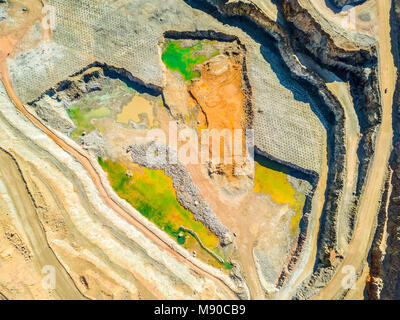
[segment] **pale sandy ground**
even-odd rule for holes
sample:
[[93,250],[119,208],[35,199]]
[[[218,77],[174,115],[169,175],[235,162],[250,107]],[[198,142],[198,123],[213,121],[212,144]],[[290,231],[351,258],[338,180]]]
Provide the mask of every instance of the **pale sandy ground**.
[[278,11],[278,10],[275,4],[273,4],[271,0],[251,0],[251,2],[252,2],[258,6],[271,20],[276,21],[277,21]]
[[[288,227],[291,214],[287,207],[274,204],[267,196],[258,195],[252,191],[252,180],[248,177],[233,177],[230,169],[224,168],[224,175],[214,174],[211,179],[205,165],[187,165],[192,179],[200,191],[202,198],[206,200],[221,223],[227,227],[231,232],[236,234],[235,243],[237,250],[234,255],[234,261],[238,262],[248,285],[252,299],[265,299],[269,294],[273,295],[276,291],[275,284],[283,268],[289,259],[290,251],[295,241],[295,236],[290,237],[290,227]],[[207,123],[203,122],[210,129],[219,128],[241,128],[243,96],[241,89],[241,75],[235,67],[236,63],[222,56],[217,56],[208,62],[202,69],[201,78],[191,84],[189,88],[170,72],[166,70],[166,89],[165,96],[173,114],[178,110],[183,113],[189,99],[188,89],[199,104],[207,119]],[[278,273],[273,281],[265,276],[261,270],[260,262],[257,266],[255,250],[271,264],[271,274]],[[210,93],[209,88],[219,88],[219,94]]]
[[344,82],[332,82],[327,84],[329,90],[337,97],[344,109],[345,116],[346,152],[346,174],[342,197],[339,209],[339,214],[338,221],[340,221],[337,232],[338,234],[339,247],[342,248],[346,247],[347,243],[346,239],[342,236],[348,232],[348,221],[346,218],[353,196],[356,187],[358,172],[358,165],[357,150],[360,137],[360,130],[357,116],[354,107],[350,91],[349,84]]
[[[12,117],[9,122],[29,132],[28,136],[34,137],[35,145],[34,151],[44,148],[50,154],[43,158],[38,158],[36,154],[32,153],[31,148],[24,145],[26,138],[16,141],[14,137],[9,138],[10,132],[5,131],[1,138],[1,146],[11,146],[19,149],[12,152],[24,157],[24,161],[33,166],[40,163],[36,169],[45,179],[35,179],[35,184],[40,185],[46,179],[52,187],[46,192],[46,188],[40,187],[40,193],[35,192],[35,196],[44,197],[46,205],[51,197],[50,193],[56,195],[59,199],[58,203],[62,207],[52,209],[48,206],[41,205],[42,208],[48,208],[52,216],[62,214],[58,219],[62,224],[72,220],[72,226],[66,228],[75,240],[71,242],[53,231],[45,231],[52,249],[62,261],[63,266],[68,266],[68,271],[72,277],[79,282],[77,264],[79,269],[82,263],[74,264],[71,256],[88,261],[94,265],[90,269],[98,270],[103,268],[101,260],[110,261],[122,268],[128,269],[131,274],[158,297],[181,298],[199,297],[208,298],[234,298],[228,289],[226,292],[222,283],[218,284],[180,259],[168,252],[174,249],[179,252],[172,243],[166,242],[169,246],[167,251],[162,245],[155,244],[143,233],[120,217],[106,205],[90,179],[90,175],[81,167],[79,163],[66,153],[62,152],[54,143],[43,145],[45,135],[29,128],[35,128],[28,122],[22,120],[21,115],[17,116],[11,105],[3,105],[2,113],[6,112],[7,117]],[[99,256],[94,252],[85,248],[76,236],[75,229],[92,243],[102,249],[104,253]],[[48,158],[53,159],[52,155],[63,158],[62,164],[49,165]],[[136,254],[131,246],[121,245],[121,240],[123,244],[134,235],[134,248],[139,247]],[[65,173],[68,177],[71,171],[76,172],[75,176],[79,178],[78,183],[66,180]],[[107,274],[115,279],[112,270],[106,269]],[[32,177],[32,173],[24,171],[24,177]],[[93,208],[91,214],[86,207],[88,203]],[[93,277],[93,273],[89,270],[84,275]],[[179,280],[178,285],[171,285]],[[83,191],[79,184],[84,185]],[[70,159],[67,164],[64,159]],[[149,256],[143,260],[143,255]],[[69,167],[63,169],[64,164]],[[81,196],[87,197],[80,200]],[[193,292],[186,289],[192,288]],[[184,288],[179,288],[184,284]]]
[[[326,84],[329,89],[339,100],[345,110],[346,146],[347,153],[346,160],[346,174],[344,191],[339,212],[345,214],[347,209],[345,205],[350,203],[353,192],[356,186],[358,170],[357,151],[360,130],[356,113],[355,113],[351,95],[349,89],[348,83],[334,81]],[[303,255],[308,255],[307,262],[301,262],[297,265],[292,277],[279,294],[278,298],[289,298],[288,293],[294,294],[291,289],[295,288],[308,276],[312,273],[316,258],[317,240],[320,226],[319,221],[324,203],[324,194],[326,186],[327,173],[328,169],[327,164],[324,165],[318,185],[316,193],[313,202],[313,214],[316,214],[314,226],[310,226],[310,235],[311,240],[309,248],[310,252],[303,250]],[[339,224],[339,240],[343,247],[346,243],[342,237],[340,237],[341,232],[347,231],[341,229],[346,227]],[[299,267],[302,270],[299,272]],[[305,256],[301,258],[304,260]]]
[[5,185],[13,203],[15,207],[15,212],[17,213],[19,220],[23,222],[24,232],[28,239],[32,251],[38,264],[40,272],[45,265],[53,265],[56,269],[56,281],[58,284],[54,293],[56,298],[63,299],[83,299],[82,295],[77,289],[72,280],[50,248],[47,242],[46,236],[38,219],[36,211],[31,199],[26,191],[26,187],[23,181],[16,165],[10,156],[0,150],[0,178]]
[[[89,227],[84,228],[84,232],[81,231],[79,225],[83,223],[78,220],[85,220],[85,214],[80,212],[78,218],[71,215],[71,204],[76,208],[79,204],[70,194],[63,183],[62,179],[48,167],[44,169],[43,163],[37,166],[31,162],[18,155],[17,160],[28,189],[33,196],[37,210],[37,217],[42,225],[50,247],[68,272],[80,291],[87,297],[91,299],[154,299],[162,294],[153,285],[149,285],[136,269],[129,272],[123,270],[128,267],[126,263],[116,264],[112,262],[113,256],[99,250],[95,242],[90,240],[91,231],[100,221],[103,226],[111,226],[112,224],[102,218],[95,209],[90,206],[88,201],[86,209],[92,216],[98,218],[92,220]],[[114,237],[103,230],[97,229],[96,234],[112,245]],[[74,180],[75,184],[73,192],[84,198],[86,194],[80,186],[79,181]],[[86,285],[82,281],[84,276]],[[139,258],[136,263],[140,263]]]
[[259,228],[263,225],[262,221],[267,221],[271,220],[272,213],[277,213],[270,203],[266,200],[263,206],[256,208],[246,205],[255,199],[248,199],[252,196],[246,196],[245,199],[230,199],[222,194],[216,186],[211,182],[197,165],[188,166],[192,179],[201,192],[202,196],[216,213],[219,220],[233,232],[237,233],[238,237],[235,241],[236,242],[240,258],[240,264],[250,290],[252,299],[261,299],[265,298],[264,291],[259,280],[257,270],[255,265],[252,251],[255,245],[259,232]]
[[[135,226],[149,238],[157,243],[165,250],[183,262],[188,264],[198,272],[204,276],[213,278],[222,285],[225,283],[215,278],[207,272],[196,266],[196,262],[185,260],[185,258],[174,250],[171,249],[162,239],[152,232],[148,230],[145,226],[135,219],[117,204],[114,199],[110,198],[104,186],[102,181],[97,172],[93,167],[89,159],[79,151],[76,151],[75,149],[59,138],[52,132],[41,124],[39,120],[38,120],[26,111],[8,82],[4,75],[6,74],[2,69],[3,81],[7,86],[8,92],[11,97],[12,97],[15,104],[21,112],[22,112],[33,122],[38,126],[61,147],[76,157],[85,168],[87,170],[100,193],[108,205],[125,219]],[[231,298],[235,298],[228,288],[226,292],[231,295]]]
[[[348,49],[354,49],[358,50],[361,47],[368,47],[373,43],[376,36],[377,30],[376,5],[375,4],[376,0],[369,0],[362,4],[345,11],[337,13],[333,12],[326,4],[325,0],[299,0],[300,5],[308,11],[318,23],[322,26],[323,30],[331,35],[336,45]],[[367,12],[370,16],[370,21],[362,21],[360,18],[360,14],[366,14]]]
[[[16,97],[13,97],[14,99],[13,98],[14,102],[18,99]],[[322,183],[321,181],[322,185],[324,182],[323,183],[324,179],[321,179]],[[8,87],[10,93],[10,90],[13,90],[11,89],[13,88],[10,89],[10,87]],[[321,204],[322,206],[323,200],[322,198]],[[323,192],[321,192],[322,196],[323,199]],[[38,123],[36,124],[40,126],[40,124]],[[36,122],[33,118],[32,120]],[[316,246],[313,246],[314,249]],[[391,91],[389,91],[388,96],[390,92]],[[18,102],[17,105],[19,105]],[[58,141],[59,143],[61,142],[59,141]],[[318,228],[315,229],[318,230]],[[389,140],[391,139],[386,139]],[[375,160],[374,163],[376,162]],[[384,67],[383,65],[382,67]],[[377,168],[376,170],[378,170]],[[3,70],[4,70],[4,69],[3,68]],[[11,95],[12,95],[12,94],[11,93]],[[15,100],[15,98],[16,98],[16,99]],[[390,99],[389,98],[389,100],[390,100]],[[21,111],[22,111],[22,110],[21,109]],[[26,113],[25,112],[25,114],[26,114]],[[28,117],[29,117],[29,116],[28,115]],[[389,117],[390,119],[390,116]],[[390,122],[390,121],[389,120],[389,122]],[[42,127],[42,129],[43,129],[43,128]],[[47,132],[46,131],[46,133],[47,133]],[[381,140],[381,139],[380,138],[380,140]],[[92,177],[93,177],[93,176],[92,175]],[[374,177],[374,176],[373,175],[373,177]],[[326,182],[326,179],[325,180]],[[321,188],[321,190],[322,190],[322,189]]]
[[[378,134],[375,154],[373,158],[367,179],[364,192],[360,200],[360,206],[358,212],[358,217],[353,238],[346,252],[345,257],[335,275],[326,287],[313,297],[315,299],[336,299],[342,290],[342,283],[343,277],[347,274],[341,272],[342,268],[349,265],[354,267],[358,272],[362,267],[368,253],[370,242],[373,236],[373,228],[379,207],[379,202],[384,182],[389,157],[392,145],[392,101],[395,88],[396,71],[391,50],[390,27],[389,23],[390,17],[391,0],[381,0],[377,2],[379,29],[379,62],[381,91],[383,107],[382,124]],[[386,87],[389,92],[384,93]],[[365,271],[361,274],[365,275]]]
[[29,244],[26,236],[17,220],[16,213],[6,187],[0,179],[0,277],[0,299],[32,299],[35,297],[42,299],[48,299],[51,297],[50,293],[43,289],[42,284],[42,276],[41,271],[36,261],[32,257],[32,250]]

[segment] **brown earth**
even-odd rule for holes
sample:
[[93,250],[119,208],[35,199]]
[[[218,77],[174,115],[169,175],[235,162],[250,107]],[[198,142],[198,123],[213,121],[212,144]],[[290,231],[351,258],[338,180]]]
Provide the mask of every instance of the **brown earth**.
[[[287,207],[275,204],[265,195],[258,194],[252,190],[252,176],[234,176],[235,161],[232,165],[220,165],[215,168],[211,168],[203,164],[192,164],[186,165],[193,181],[200,191],[202,197],[211,207],[221,222],[232,232],[236,234],[235,243],[237,249],[233,254],[233,261],[238,262],[245,278],[253,299],[265,299],[269,294],[274,295],[273,283],[268,289],[264,288],[257,269],[253,251],[257,245],[272,242],[278,246],[285,231],[285,223],[290,215]],[[189,84],[184,83],[179,76],[173,74],[166,70],[166,99],[174,109],[171,113],[175,115],[195,107],[192,100],[201,108],[197,115],[197,127],[199,131],[203,129],[230,130],[240,129],[244,130],[247,126],[245,105],[247,99],[243,81],[243,69],[241,57],[226,54],[217,56],[197,67],[200,73],[200,78],[192,80]],[[273,263],[282,267],[286,262],[288,253],[284,249]],[[220,143],[220,159],[224,160],[223,145],[224,141]],[[212,156],[212,145],[210,145],[210,153]],[[242,139],[243,145],[246,139]]]
[[197,101],[206,117],[206,124],[202,123],[199,125],[202,127],[206,126],[210,129],[228,130],[241,129],[242,126],[244,95],[242,91],[242,67],[235,61],[224,55],[219,55],[208,62],[200,66],[201,75],[200,79],[193,81],[189,89],[191,93]]
[[[43,131],[49,137],[61,147],[75,157],[82,165],[86,169],[107,205],[151,239],[162,248],[181,261],[187,264],[196,272],[210,278],[219,283],[228,296],[235,300],[236,296],[229,287],[221,280],[202,269],[194,263],[188,260],[183,256],[169,247],[164,241],[139,221],[133,217],[116,203],[108,194],[99,175],[96,170],[92,165],[89,157],[73,147],[59,137],[44,125],[33,115],[26,110],[13,88],[8,72],[7,57],[13,54],[14,50],[32,25],[38,20],[42,18],[41,10],[42,6],[39,2],[32,5],[28,6],[28,14],[17,24],[13,24],[13,28],[9,28],[3,24],[0,34],[0,48],[2,48],[0,55],[0,67],[1,79],[10,98],[18,110],[22,112],[29,120]],[[28,4],[28,1],[22,1],[21,4]],[[147,287],[153,287],[149,283]]]
[[[245,154],[245,137],[243,131],[241,135],[241,144],[242,150],[238,151],[234,149],[233,141],[234,131],[238,129],[243,130],[247,127],[246,122],[244,107],[246,97],[243,91],[243,68],[241,58],[224,55],[219,55],[199,67],[201,75],[199,79],[193,80],[189,88],[190,93],[200,107],[201,111],[198,116],[199,130],[205,129],[209,129],[211,133],[215,130],[222,135],[224,131],[230,133],[231,137],[228,136],[220,139],[219,152],[220,166],[215,159],[212,166],[217,166],[216,169],[223,178],[222,183],[232,183],[238,187],[242,181],[235,176],[235,169],[244,163],[240,160]],[[211,139],[209,149],[209,157],[213,160],[217,151],[215,144]],[[230,137],[232,141],[227,141]]]

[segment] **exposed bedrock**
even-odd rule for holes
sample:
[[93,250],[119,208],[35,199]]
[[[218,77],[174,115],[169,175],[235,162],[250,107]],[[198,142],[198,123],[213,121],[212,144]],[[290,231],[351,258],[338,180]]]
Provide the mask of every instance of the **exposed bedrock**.
[[[357,150],[359,166],[356,191],[353,201],[353,205],[349,204],[348,210],[345,214],[349,225],[349,232],[346,236],[347,242],[351,239],[355,224],[358,200],[364,184],[370,160],[374,152],[375,138],[375,133],[381,121],[381,103],[378,79],[378,66],[375,46],[369,50],[349,51],[337,47],[329,35],[316,22],[306,10],[302,9],[297,0],[290,0],[282,3],[282,11],[288,22],[286,30],[291,34],[291,42],[296,52],[305,53],[322,66],[334,73],[349,84],[360,126],[361,139]],[[323,269],[331,265],[330,253],[341,255],[343,248],[338,248],[335,244],[337,231],[338,195],[341,191],[342,185],[328,182],[328,188],[326,194],[326,200],[320,236],[320,244],[319,253]],[[317,272],[315,272],[307,286],[312,289],[320,281],[325,282],[330,280],[325,272],[319,272],[317,267]],[[308,297],[305,291],[299,290],[298,297]],[[329,175],[335,172],[330,165]],[[337,182],[344,182],[340,179],[331,179]]]
[[358,150],[359,163],[360,162],[356,193],[358,198],[362,190],[370,159],[374,151],[374,134],[381,121],[381,101],[378,80],[378,70],[377,51],[376,47],[372,47],[368,50],[363,49],[356,51],[348,51],[336,46],[330,35],[326,32],[320,26],[307,11],[300,6],[297,0],[290,0],[282,2],[282,11],[287,21],[286,30],[291,34],[290,41],[295,51],[307,54],[309,56],[323,67],[329,70],[345,81],[349,82],[355,108],[360,125],[361,135],[362,135]]
[[104,76],[115,79],[118,78],[135,88],[138,91],[145,91],[152,95],[162,95],[162,88],[152,84],[143,82],[141,79],[133,76],[130,72],[123,68],[120,68],[96,61],[88,65],[70,76],[69,78],[73,78],[80,75],[85,74],[81,82],[77,83],[71,79],[60,81],[54,88],[50,88],[40,96],[27,104],[33,105],[47,95],[54,98],[57,98],[56,94],[59,92],[69,90],[67,97],[69,101],[78,99],[88,93],[93,91],[100,90],[95,80],[101,76],[99,72],[94,72],[87,74],[84,73],[91,68],[102,68]]
[[[31,247],[38,248],[38,256],[44,256],[46,249],[52,250],[68,272],[66,280],[74,282],[90,298],[102,299],[157,298],[160,292],[160,299],[188,299],[192,298],[217,299],[229,299],[231,295],[224,294],[225,290],[217,288],[213,281],[203,276],[204,272],[196,272],[179,258],[169,253],[170,249],[159,245],[133,224],[126,221],[107,205],[86,170],[77,162],[75,158],[52,141],[38,128],[17,111],[0,84],[1,111],[0,116],[2,131],[0,138],[2,148],[11,152],[17,159],[23,174],[20,178],[24,192],[17,191],[9,193],[2,190],[2,200],[10,194],[12,201],[2,201],[2,207],[10,208],[11,220],[14,213],[22,214],[21,219],[15,220],[26,230],[31,230],[30,224],[34,222],[40,232],[28,232],[33,236],[39,235],[49,245],[36,245]],[[17,295],[20,289],[26,291],[37,297],[43,276],[40,272],[41,268],[35,268],[39,276],[38,286],[32,287],[36,280],[23,270],[22,275],[27,281],[27,286],[18,286]],[[25,193],[30,191],[37,202],[30,201],[33,210],[13,210],[16,203],[27,204]],[[165,237],[161,233],[157,233],[171,248],[180,249],[176,242]],[[59,278],[60,273],[57,268],[57,290],[66,290]],[[15,182],[19,172],[6,176]],[[49,260],[40,260],[46,265],[58,266]],[[29,186],[27,190],[22,182],[24,176]],[[21,282],[16,279],[11,282],[16,286]],[[4,183],[14,186],[15,183],[9,183],[2,179]],[[121,204],[123,208],[128,209],[127,205]],[[11,281],[6,277],[6,285]],[[229,279],[224,277],[227,283],[231,283]],[[54,297],[52,292],[48,293]]]
[[[380,273],[377,278],[381,278],[381,280],[377,282],[382,287],[381,292],[377,291],[376,298],[385,299],[400,299],[400,214],[399,216],[400,208],[400,145],[398,142],[394,145],[396,149],[394,159],[391,166],[394,170],[391,182],[392,186],[392,190],[389,201],[389,205],[387,209],[386,234],[387,232],[386,250],[377,253],[376,256],[372,253],[371,257],[376,259],[375,263],[372,267],[379,265]],[[375,298],[372,294],[371,299]]]
[[[290,0],[282,3],[282,11],[288,22],[287,29],[291,35],[290,39],[295,51],[307,54],[325,68],[329,70],[345,81],[349,82],[356,112],[359,120],[361,137],[357,153],[359,162],[359,166],[356,191],[353,206],[348,209],[347,217],[350,228],[346,237],[348,241],[351,239],[356,219],[356,207],[364,184],[370,160],[374,152],[375,133],[381,121],[381,101],[378,80],[378,66],[375,46],[368,50],[348,51],[336,46],[330,35],[324,31],[311,15],[300,6],[297,0]],[[330,208],[334,209],[325,212],[326,220],[322,230],[329,233],[322,233],[322,247],[325,258],[329,257],[325,243],[330,242],[330,235],[337,231],[334,224],[331,220],[336,218],[333,213],[337,211],[336,203]],[[338,184],[327,193],[327,200],[340,190]],[[321,261],[327,263],[326,259]]]
[[[131,86],[138,90],[147,92],[154,95],[162,95],[162,91],[159,87],[144,83],[140,80],[133,77],[127,70],[96,62],[76,73],[47,91],[37,99],[29,103],[35,110],[36,114],[53,128],[57,129],[66,134],[72,130],[75,125],[68,119],[64,119],[60,116],[60,112],[53,111],[50,114],[47,109],[54,110],[54,104],[60,104],[62,108],[68,109],[73,102],[79,99],[88,93],[97,90],[101,90],[100,77],[117,78],[125,82],[129,82]],[[204,224],[212,232],[217,235],[222,245],[227,245],[232,243],[232,236],[227,228],[220,223],[211,209],[201,197],[198,189],[191,180],[189,172],[183,165],[177,164],[168,165],[160,163],[149,164],[146,157],[148,146],[141,145],[137,146],[132,145],[127,151],[131,151],[131,156],[134,161],[139,164],[150,168],[163,169],[167,175],[173,178],[173,183],[177,193],[178,201],[187,209],[194,213],[195,218]],[[104,156],[104,140],[101,134],[96,130],[79,138],[80,143],[84,149],[92,151],[97,156]],[[252,117],[250,101],[245,109],[246,113],[247,125],[251,127]],[[157,151],[166,153],[165,147],[158,146]],[[247,76],[245,74],[245,81],[248,82]],[[94,66],[100,68],[91,70]],[[221,35],[215,35],[220,39]],[[50,104],[53,108],[47,108]],[[206,33],[213,39],[212,35]],[[230,37],[227,41],[232,41]],[[233,40],[237,40],[234,36]]]
[[309,12],[300,5],[297,0],[281,1],[281,11],[285,18],[287,23],[285,27],[289,27],[289,29],[284,28],[292,34],[291,42],[295,50],[300,50],[305,52],[318,61],[320,64],[350,71],[361,71],[363,66],[370,65],[373,61],[374,55],[372,51],[363,49],[356,51],[350,51],[337,47],[330,35],[316,22]]
[[[290,41],[289,34],[278,25],[267,17],[255,6],[249,3],[220,1],[210,0],[209,2],[214,4],[223,15],[243,17],[250,20],[251,27],[261,29],[265,34],[265,39],[271,46],[271,41],[275,40],[275,44],[284,62],[290,71],[292,78],[307,88],[310,95],[315,100],[315,105],[319,107],[319,112],[323,117],[322,121],[326,123],[328,138],[328,157],[329,161],[328,186],[324,208],[325,221],[320,249],[320,258],[324,265],[329,265],[329,259],[331,251],[338,252],[337,243],[337,213],[344,181],[345,153],[344,111],[343,108],[335,96],[329,91],[321,77],[302,66],[296,56]],[[283,285],[293,269],[301,253],[303,245],[307,236],[307,232],[304,232],[308,224],[308,215],[305,215],[302,221],[303,230],[299,238],[297,247],[292,257],[288,263],[287,269],[283,270],[280,278],[277,284],[279,288]]]
[[[369,161],[373,152],[375,128],[379,125],[381,116],[379,89],[377,83],[377,66],[375,49],[354,51],[347,51],[337,47],[331,38],[299,4],[296,0],[281,1],[279,7],[280,15],[279,24],[271,20],[256,6],[249,1],[227,0],[207,0],[199,1],[185,0],[193,7],[202,9],[215,17],[229,17],[228,22],[235,26],[239,25],[247,34],[260,33],[264,46],[273,46],[280,55],[294,80],[305,88],[313,99],[321,120],[327,129],[328,140],[327,149],[329,168],[326,195],[321,222],[321,230],[319,240],[319,264],[313,277],[297,297],[307,297],[322,282],[328,281],[334,268],[331,264],[331,253],[340,253],[337,236],[338,212],[344,183],[346,166],[345,159],[346,151],[344,121],[344,110],[337,98],[330,91],[321,77],[303,66],[296,57],[297,52],[308,56],[322,67],[328,69],[344,80],[350,82],[353,98],[361,129],[362,136],[358,153],[360,165],[357,187],[357,196],[361,192]],[[296,262],[307,234],[307,225],[308,215],[305,213],[301,222],[302,227],[297,249],[288,267],[289,272],[284,271],[279,282],[281,286]],[[123,74],[130,80],[140,82],[125,70],[107,66],[108,75]],[[55,92],[71,84],[62,82],[59,86],[46,93],[49,97],[56,98]],[[212,37],[212,31],[200,31],[196,36]],[[348,220],[353,222],[355,210],[348,210]],[[147,87],[161,95],[161,88],[154,86]],[[224,36],[230,42],[230,36],[215,33],[222,40]],[[175,32],[171,31],[164,35],[172,38]],[[96,88],[85,86],[85,90],[96,90]],[[352,238],[350,233],[348,239]]]
[[370,280],[367,285],[367,292],[369,299],[400,299],[400,195],[400,49],[400,2],[393,0],[391,15],[391,27],[392,51],[397,69],[397,83],[393,101],[393,130],[394,134],[393,143],[393,150],[389,165],[389,173],[382,201],[377,223],[377,227],[372,246],[369,254],[370,272]]
[[377,219],[377,225],[374,237],[368,257],[368,260],[370,268],[370,278],[366,286],[366,292],[369,299],[374,300],[380,299],[381,293],[383,286],[384,269],[382,264],[386,253],[384,248],[386,245],[387,240],[386,233],[388,217],[388,206],[392,190],[391,187],[393,171],[390,168],[386,179],[384,191],[382,195],[380,208]]

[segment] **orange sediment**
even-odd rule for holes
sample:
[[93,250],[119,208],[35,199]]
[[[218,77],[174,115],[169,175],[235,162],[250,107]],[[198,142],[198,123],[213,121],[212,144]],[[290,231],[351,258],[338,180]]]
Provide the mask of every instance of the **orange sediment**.
[[[36,21],[42,18],[42,5],[38,0],[35,4],[41,4],[33,8],[31,1],[27,6],[28,10],[26,19],[21,24],[14,24],[13,28],[9,28],[4,21],[0,24],[0,68],[1,80],[10,99],[18,110],[23,114],[37,127],[41,130],[60,147],[78,160],[90,176],[99,193],[104,200],[106,204],[127,221],[133,225],[161,248],[182,262],[188,265],[196,272],[206,277],[210,278],[220,285],[223,291],[233,299],[236,299],[234,292],[223,280],[216,275],[210,273],[202,268],[194,262],[190,261],[180,253],[172,249],[169,244],[122,208],[114,199],[109,196],[98,173],[92,164],[88,156],[58,137],[57,135],[40,122],[40,120],[26,110],[16,93],[12,85],[8,71],[7,58],[13,54],[17,46]],[[147,281],[134,270],[131,271],[135,277],[148,288],[152,288],[154,295],[161,299],[165,299],[165,296],[152,284]],[[50,39],[51,30],[45,30],[42,41]]]
[[[192,95],[203,111],[198,114],[199,129],[217,130],[221,135],[223,129],[230,133],[232,140],[228,142],[228,146],[233,146],[234,129],[244,129],[244,110],[245,96],[242,90],[242,69],[240,64],[229,57],[223,55],[219,55],[208,62],[200,66],[201,76],[198,80],[193,80],[189,90]],[[221,163],[224,162],[226,142],[221,137],[220,144],[220,157]],[[235,164],[233,160],[232,164],[225,165],[224,170],[228,177],[232,174]],[[242,150],[245,150],[245,140],[242,132]],[[234,155],[232,150],[226,150],[228,155]],[[212,154],[212,145],[210,145],[210,151]]]

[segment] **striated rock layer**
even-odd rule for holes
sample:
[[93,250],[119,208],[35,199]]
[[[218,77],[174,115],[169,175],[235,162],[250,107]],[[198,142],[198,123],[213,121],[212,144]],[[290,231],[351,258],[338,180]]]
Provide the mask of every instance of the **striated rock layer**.
[[370,277],[366,291],[369,299],[400,299],[400,218],[399,214],[400,210],[400,50],[400,3],[394,0],[391,13],[392,39],[392,51],[397,69],[397,80],[396,89],[393,100],[393,129],[394,133],[393,144],[393,149],[388,170],[388,174],[377,223],[377,229],[374,238],[373,244],[369,255],[370,271]]

